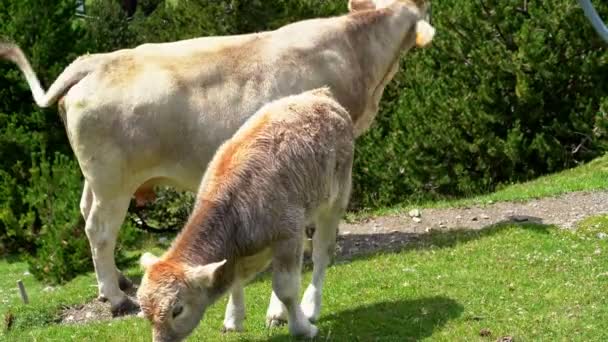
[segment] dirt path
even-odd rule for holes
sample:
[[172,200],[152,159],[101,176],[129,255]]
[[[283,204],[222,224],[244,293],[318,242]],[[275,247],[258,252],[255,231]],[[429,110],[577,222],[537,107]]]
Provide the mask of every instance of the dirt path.
[[[381,250],[397,250],[430,230],[481,229],[502,222],[532,222],[558,226],[567,229],[572,229],[577,222],[589,216],[608,213],[608,190],[599,192],[577,192],[555,197],[533,200],[525,202],[503,202],[485,205],[459,208],[427,209],[419,209],[419,217],[415,218],[406,213],[374,218],[354,223],[341,223],[338,244],[337,258],[344,260],[359,255]],[[94,321],[111,319],[109,304],[94,300],[83,305],[67,308],[62,313],[60,322],[67,324],[78,324]],[[129,294],[134,296],[134,291]]]
[[559,196],[532,200],[524,202],[501,202],[484,205],[458,208],[424,209],[418,210],[419,217],[413,217],[407,212],[398,215],[382,216],[354,223],[341,223],[340,230],[339,254],[343,257],[348,258],[358,254],[384,249],[396,249],[429,230],[480,229],[502,222],[531,222],[552,225],[567,229],[573,228],[578,221],[590,216],[608,213],[608,191],[598,191],[596,192],[575,192]]

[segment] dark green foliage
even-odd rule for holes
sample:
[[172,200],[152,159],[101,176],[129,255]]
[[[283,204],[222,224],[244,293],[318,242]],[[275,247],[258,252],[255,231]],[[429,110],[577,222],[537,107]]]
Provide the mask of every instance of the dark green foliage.
[[[360,206],[372,207],[414,200],[467,195],[491,190],[500,183],[528,179],[587,161],[605,151],[605,113],[599,106],[608,100],[608,54],[575,1],[524,2],[520,1],[434,1],[434,23],[439,33],[429,49],[408,55],[404,58],[402,71],[388,89],[380,116],[373,130],[358,142],[354,198]],[[598,3],[598,10],[608,18],[608,5]]]
[[[502,183],[528,179],[587,161],[606,150],[608,95],[608,54],[575,1],[465,0],[433,1],[433,23],[439,31],[431,47],[404,56],[401,71],[387,89],[374,128],[358,141],[354,179],[353,208],[391,205],[408,201],[467,195],[491,190]],[[87,52],[105,52],[149,42],[171,41],[201,36],[236,34],[273,29],[301,19],[346,13],[346,0],[171,0],[139,0],[139,10],[129,19],[117,0],[91,0],[87,2],[87,18],[75,18],[74,0],[0,0],[0,35],[22,45],[46,87],[77,55]],[[22,75],[12,66],[3,62],[0,66],[0,252],[30,252],[32,272],[37,276],[54,281],[63,281],[84,270],[92,270],[88,246],[78,208],[82,180],[56,111],[36,109]],[[144,213],[150,224],[160,228],[181,225],[190,209],[192,196],[163,191],[155,204]],[[119,250],[139,240],[141,236],[128,222],[121,231]],[[600,14],[608,19],[608,5],[595,1]]]
[[34,243],[35,248],[29,261],[30,271],[36,278],[55,283],[59,283],[70,279],[81,272],[90,270],[92,266],[90,250],[85,234],[84,221],[78,209],[82,179],[79,169],[72,159],[61,154],[57,153],[51,162],[43,154],[35,155],[29,177],[30,183],[25,192],[24,200],[29,206],[28,214],[31,221],[37,221],[38,230],[37,237]]
[[[32,100],[32,96],[19,71],[7,63],[0,63],[0,252],[33,251],[38,234],[41,228],[40,215],[25,196],[32,182],[29,170],[33,167],[31,161],[37,159],[30,157],[45,150],[52,155],[56,151],[71,154],[61,121],[54,110],[39,110]],[[81,32],[72,25],[74,2],[70,1],[44,0],[0,0],[0,36],[19,43],[31,58],[31,62],[36,68],[43,83],[47,84],[56,77],[66,64],[78,54],[75,44]]]

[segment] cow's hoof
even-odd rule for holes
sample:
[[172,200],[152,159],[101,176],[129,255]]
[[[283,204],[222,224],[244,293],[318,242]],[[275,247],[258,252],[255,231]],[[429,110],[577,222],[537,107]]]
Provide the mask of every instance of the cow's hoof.
[[318,329],[315,325],[309,324],[304,326],[295,328],[291,333],[294,337],[309,339],[315,338],[318,333]]
[[100,294],[97,298],[98,301],[104,303],[106,303],[108,300],[105,296],[101,295]]
[[127,296],[125,299],[121,301],[118,305],[112,306],[111,309],[112,317],[118,317],[138,313],[140,309],[139,305],[129,298]]
[[133,288],[133,282],[127,277],[121,273],[119,271],[119,280],[118,278],[119,286],[120,290],[125,291],[129,290]]

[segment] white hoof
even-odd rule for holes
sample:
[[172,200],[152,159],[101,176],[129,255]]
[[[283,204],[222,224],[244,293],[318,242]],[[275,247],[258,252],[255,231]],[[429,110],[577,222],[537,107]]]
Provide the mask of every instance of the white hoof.
[[236,332],[243,332],[244,330],[244,328],[242,324],[237,324],[233,322],[224,322],[222,330],[223,333]]
[[309,286],[304,294],[301,304],[301,308],[304,314],[308,320],[312,323],[316,322],[320,315],[321,294],[317,291],[311,286]]

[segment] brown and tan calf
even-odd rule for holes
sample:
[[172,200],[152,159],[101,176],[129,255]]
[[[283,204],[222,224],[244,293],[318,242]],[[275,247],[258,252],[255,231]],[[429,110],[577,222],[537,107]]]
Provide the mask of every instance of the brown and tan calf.
[[351,13],[337,17],[300,21],[273,31],[235,36],[199,38],[162,44],[146,44],[132,49],[82,56],[66,68],[45,93],[25,56],[16,45],[0,44],[0,58],[11,60],[22,70],[38,105],[46,108],[58,101],[69,139],[85,179],[80,208],[86,223],[86,233],[90,243],[101,298],[110,300],[114,315],[136,308],[119,288],[119,278],[129,284],[115,266],[114,252],[117,236],[133,193],[142,201],[152,197],[151,187],[164,184],[195,191],[211,158],[220,144],[228,138],[258,109],[266,102],[328,85],[338,102],[348,110],[353,122],[355,136],[361,135],[373,121],[384,89],[398,69],[400,55],[415,46],[424,46],[431,41],[435,30],[425,21],[427,4],[421,0],[356,0],[349,3]]
[[[316,336],[317,328],[310,322],[318,319],[324,275],[335,247],[336,230],[349,198],[354,145],[353,128],[349,113],[332,98],[328,89],[322,88],[277,100],[263,107],[239,129],[233,137],[221,146],[208,167],[198,193],[195,207],[187,223],[168,251],[160,259],[145,253],[141,260],[145,273],[138,291],[138,297],[144,316],[152,322],[154,341],[176,341],[185,338],[198,324],[206,308],[227,292],[231,293],[224,322],[225,330],[242,330],[244,315],[243,285],[272,261],[273,269],[273,291],[280,302],[276,312],[269,312],[269,319],[286,318],[292,335],[311,337]],[[304,231],[306,226],[313,222],[317,228],[313,237],[313,279],[306,291],[301,306],[298,301]]]

